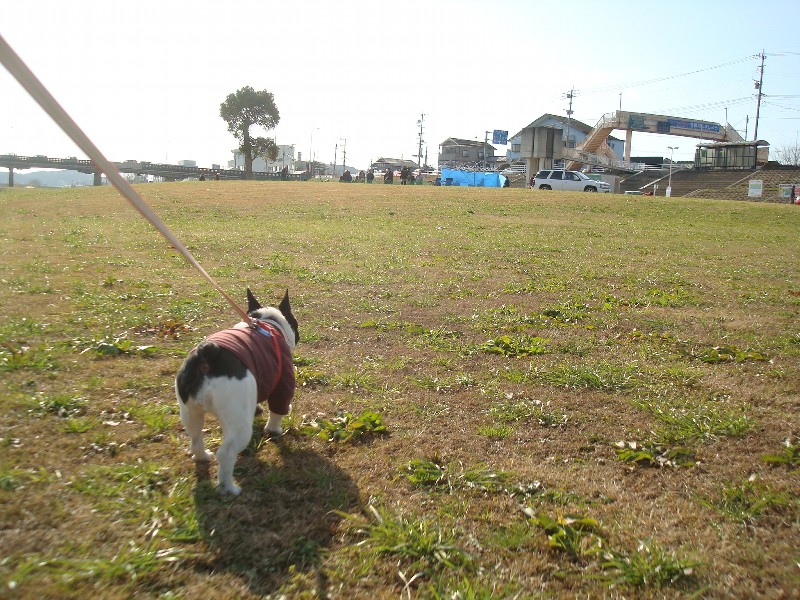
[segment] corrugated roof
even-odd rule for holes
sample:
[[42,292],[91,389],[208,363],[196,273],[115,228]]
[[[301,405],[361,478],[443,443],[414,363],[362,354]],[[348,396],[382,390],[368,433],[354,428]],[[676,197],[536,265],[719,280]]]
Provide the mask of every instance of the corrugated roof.
[[[459,138],[449,137],[443,142],[439,145],[448,145],[447,142],[450,141],[454,143],[449,145],[465,146],[470,147],[477,147],[484,148],[484,142],[477,140],[471,140]],[[497,149],[490,143],[486,142],[485,145],[495,150]]]
[[[568,119],[566,117],[549,113],[545,113],[524,128],[542,126],[542,123],[551,119],[563,124],[563,129],[567,128],[568,124],[571,129],[577,130],[587,135],[595,128],[575,119]],[[520,136],[522,133],[522,129],[513,136],[511,135],[509,139]],[[620,139],[610,135],[609,138],[616,140]]]

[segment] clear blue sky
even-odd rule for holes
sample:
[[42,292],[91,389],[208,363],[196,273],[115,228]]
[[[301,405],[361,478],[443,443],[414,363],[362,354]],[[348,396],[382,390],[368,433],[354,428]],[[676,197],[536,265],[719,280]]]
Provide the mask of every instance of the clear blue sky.
[[[0,32],[109,159],[172,162],[193,158],[201,166],[227,163],[236,144],[219,115],[219,106],[228,94],[245,85],[273,92],[282,118],[274,133],[278,143],[294,143],[305,158],[311,150],[319,161],[333,161],[335,145],[347,144],[348,164],[361,168],[380,156],[409,157],[417,152],[417,119],[425,113],[425,139],[430,163],[435,162],[439,143],[450,136],[483,140],[485,130],[506,129],[512,135],[545,112],[566,115],[565,92],[575,87],[574,118],[592,125],[605,113],[620,108],[722,122],[726,119],[743,133],[749,115],[748,138],[752,138],[756,108],[754,84],[762,48],[767,54],[759,135],[776,147],[795,144],[800,128],[800,3],[795,0],[645,2],[620,0],[549,3],[530,0],[413,0],[387,5],[365,0],[224,3],[205,0],[141,0],[137,2],[39,0],[34,7],[26,2],[3,3]],[[0,67],[0,153],[63,157],[82,154]],[[667,145],[679,146],[675,159],[692,159],[696,140],[635,133],[633,155],[667,155]]]

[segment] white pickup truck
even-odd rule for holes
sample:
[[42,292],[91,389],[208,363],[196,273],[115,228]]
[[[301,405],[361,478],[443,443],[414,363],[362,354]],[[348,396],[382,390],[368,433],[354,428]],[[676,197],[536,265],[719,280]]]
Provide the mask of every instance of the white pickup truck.
[[533,188],[543,190],[554,190],[596,192],[610,193],[612,187],[608,183],[592,179],[581,172],[577,171],[557,170],[541,170],[536,175],[534,181]]

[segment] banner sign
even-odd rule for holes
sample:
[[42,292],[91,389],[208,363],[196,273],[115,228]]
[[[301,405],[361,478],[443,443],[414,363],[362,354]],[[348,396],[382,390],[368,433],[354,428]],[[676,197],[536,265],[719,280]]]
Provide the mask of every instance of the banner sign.
[[645,116],[638,114],[629,114],[629,120],[628,125],[629,129],[638,130],[642,130],[646,129],[645,124]]
[[498,130],[494,130],[493,133],[492,144],[507,145],[508,141],[508,131]]
[[715,123],[708,123],[684,120],[680,119],[668,119],[669,127],[673,127],[697,131],[719,133],[720,131],[720,125]]
[[749,180],[748,191],[748,197],[762,197],[763,184],[763,180]]

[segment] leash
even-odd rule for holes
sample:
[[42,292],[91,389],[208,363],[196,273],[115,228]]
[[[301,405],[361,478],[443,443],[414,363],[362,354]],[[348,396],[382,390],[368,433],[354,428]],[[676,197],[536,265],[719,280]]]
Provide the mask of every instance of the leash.
[[254,327],[253,319],[221,287],[206,271],[132,187],[113,164],[105,157],[55,99],[0,34],[0,61],[29,94],[56,123],[80,148],[99,170],[105,173],[108,179],[112,184],[146,220],[150,222],[158,231],[231,305],[247,324]]

